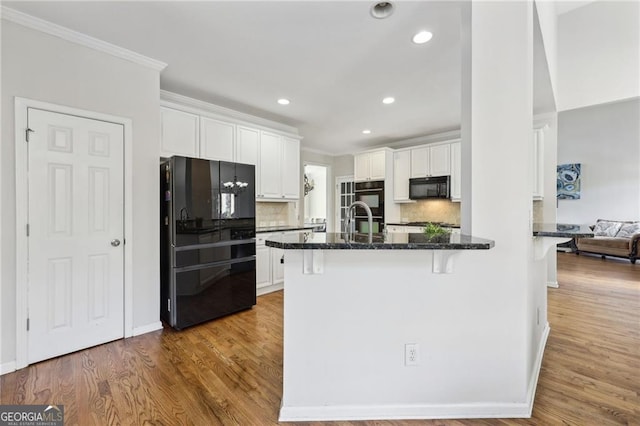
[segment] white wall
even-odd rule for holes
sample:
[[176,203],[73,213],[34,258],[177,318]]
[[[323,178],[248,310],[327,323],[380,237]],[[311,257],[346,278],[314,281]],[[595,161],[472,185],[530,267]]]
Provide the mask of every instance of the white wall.
[[543,41],[550,82],[553,93],[554,99],[558,99],[557,64],[557,15],[554,1],[545,1],[535,0],[535,6],[537,11],[540,30]]
[[2,25],[2,59],[1,102],[2,106],[1,179],[0,192],[4,207],[1,220],[2,240],[1,278],[2,310],[1,326],[2,348],[0,364],[10,363],[15,360],[16,272],[15,261],[16,232],[15,201],[14,97],[21,97],[130,118],[133,122],[133,161],[134,169],[132,178],[133,206],[133,241],[127,241],[133,245],[133,329],[157,324],[159,320],[159,284],[158,189],[159,117],[159,72],[10,22],[4,21]]
[[561,112],[558,118],[559,123],[558,142],[558,164],[575,163],[582,163],[581,190],[581,198],[577,200],[558,200],[558,221],[568,223],[594,224],[597,219],[640,220],[640,99],[630,100]]
[[640,96],[640,28],[640,1],[596,1],[558,16],[558,110],[561,111]]

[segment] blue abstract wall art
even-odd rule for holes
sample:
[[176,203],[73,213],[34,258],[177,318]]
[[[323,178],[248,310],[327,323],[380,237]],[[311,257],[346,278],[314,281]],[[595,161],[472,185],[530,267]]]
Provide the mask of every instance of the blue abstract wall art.
[[581,168],[581,163],[577,163],[573,164],[565,164],[557,166],[557,199],[572,199],[570,200],[580,199],[580,192],[581,186],[580,182]]

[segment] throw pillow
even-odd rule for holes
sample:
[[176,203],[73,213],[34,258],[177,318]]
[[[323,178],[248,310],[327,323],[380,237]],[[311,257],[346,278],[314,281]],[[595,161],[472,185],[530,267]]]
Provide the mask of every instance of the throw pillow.
[[640,222],[637,222],[633,223],[628,223],[622,224],[621,228],[620,229],[616,235],[616,237],[626,238],[630,238],[635,234],[640,233]]
[[597,236],[611,237],[615,237],[622,225],[622,223],[618,222],[602,220],[598,220],[595,227],[594,231],[594,235]]

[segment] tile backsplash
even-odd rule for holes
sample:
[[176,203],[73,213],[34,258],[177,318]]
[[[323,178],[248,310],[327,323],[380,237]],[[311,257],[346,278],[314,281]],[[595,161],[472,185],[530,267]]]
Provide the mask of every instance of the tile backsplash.
[[294,213],[293,203],[281,202],[256,202],[256,226],[261,227],[267,226],[290,225],[296,221],[291,218],[295,217]]
[[401,217],[403,222],[425,221],[442,222],[453,224],[460,224],[460,203],[452,202],[448,200],[422,200],[415,203],[407,203],[401,205]]

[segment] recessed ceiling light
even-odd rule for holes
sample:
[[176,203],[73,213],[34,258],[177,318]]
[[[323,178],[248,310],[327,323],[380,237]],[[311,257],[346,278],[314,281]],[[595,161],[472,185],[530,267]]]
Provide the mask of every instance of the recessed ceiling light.
[[391,97],[387,97],[382,100],[382,102],[385,104],[391,104],[395,102],[395,98]]
[[283,98],[277,100],[278,104],[283,105],[289,105],[290,103],[291,102],[287,99]]
[[389,1],[382,1],[374,4],[371,8],[370,12],[373,17],[379,19],[383,19],[389,17],[393,13],[394,9],[393,4]]
[[420,31],[413,36],[412,41],[417,44],[423,44],[431,40],[432,36],[433,36],[431,32],[427,31]]
[[364,134],[371,134],[371,130],[367,129],[366,129],[361,132]]

